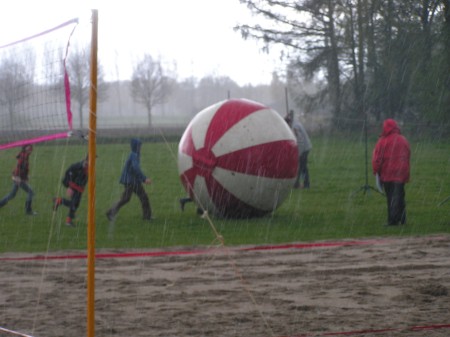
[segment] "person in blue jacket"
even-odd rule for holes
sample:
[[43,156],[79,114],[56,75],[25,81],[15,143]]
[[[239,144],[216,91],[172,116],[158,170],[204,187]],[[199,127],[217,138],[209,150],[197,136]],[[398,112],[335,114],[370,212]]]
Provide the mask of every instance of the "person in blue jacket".
[[124,165],[120,179],[120,183],[124,185],[124,190],[120,199],[107,211],[106,215],[109,221],[113,221],[120,208],[129,202],[133,193],[134,193],[138,196],[141,203],[144,220],[152,220],[152,211],[149,199],[145,190],[142,184],[151,184],[151,179],[145,176],[140,167],[140,152],[142,143],[140,139],[133,138],[130,143],[131,147],[131,152]]

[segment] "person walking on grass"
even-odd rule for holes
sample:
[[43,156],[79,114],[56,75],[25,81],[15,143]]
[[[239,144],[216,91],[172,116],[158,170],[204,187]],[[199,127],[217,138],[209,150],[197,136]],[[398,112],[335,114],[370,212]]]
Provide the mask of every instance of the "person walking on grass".
[[[298,151],[299,155],[298,163],[299,163],[297,176],[293,188],[299,188],[310,189],[310,180],[308,166],[308,155],[312,148],[312,144],[310,139],[303,125],[298,121],[294,120],[294,113],[291,109],[289,113],[284,119],[292,130],[297,140]],[[301,180],[303,180],[303,185],[301,185]]]
[[21,150],[16,157],[17,163],[15,168],[12,173],[13,186],[11,191],[5,197],[0,200],[0,209],[4,206],[11,200],[15,197],[19,188],[23,190],[27,193],[27,197],[25,203],[25,213],[28,215],[36,215],[37,213],[32,210],[32,204],[34,193],[31,187],[28,182],[29,170],[29,158],[33,150],[33,146],[30,144],[23,146]]
[[83,160],[75,163],[69,166],[69,167],[66,171],[62,182],[63,186],[67,188],[66,192],[67,198],[58,197],[53,199],[53,210],[55,211],[59,208],[60,204],[69,208],[69,212],[66,221],[66,225],[72,227],[76,227],[73,221],[76,216],[76,212],[79,207],[84,190],[88,180],[88,156]]
[[386,119],[383,123],[383,128],[382,133],[375,146],[372,157],[372,162],[373,174],[379,176],[380,182],[386,194],[387,200],[388,221],[386,226],[393,226],[406,223],[405,184],[410,180],[410,146],[406,138],[402,135],[399,127],[395,120],[391,119]]
[[105,213],[109,221],[113,221],[120,208],[129,202],[133,193],[137,195],[141,203],[143,215],[143,219],[148,221],[152,220],[152,211],[149,199],[145,190],[142,184],[150,184],[152,183],[151,179],[146,177],[142,171],[140,165],[140,152],[142,143],[140,139],[134,138],[130,141],[131,151],[124,165],[120,179],[120,183],[124,185],[124,190],[120,199]]

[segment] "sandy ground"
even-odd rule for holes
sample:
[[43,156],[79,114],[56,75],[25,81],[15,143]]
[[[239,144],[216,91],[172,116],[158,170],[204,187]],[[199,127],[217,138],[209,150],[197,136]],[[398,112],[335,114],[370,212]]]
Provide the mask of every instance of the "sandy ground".
[[[450,336],[450,235],[417,238],[394,238],[354,242],[350,241],[328,242],[282,247],[258,247],[248,250],[244,247],[202,249],[193,247],[159,251],[96,252],[113,254],[96,260],[96,336],[277,336]],[[38,259],[20,260],[31,255],[9,253],[0,255],[0,328],[38,337],[75,337],[86,336],[86,259],[73,257],[84,252],[49,253],[48,258],[67,254],[73,258]],[[14,336],[14,334],[0,331],[0,336]]]

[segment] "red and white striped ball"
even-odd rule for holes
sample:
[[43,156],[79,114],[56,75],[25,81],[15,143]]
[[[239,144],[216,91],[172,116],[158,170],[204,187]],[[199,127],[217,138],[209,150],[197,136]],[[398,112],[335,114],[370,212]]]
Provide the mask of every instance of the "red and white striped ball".
[[199,207],[219,217],[232,218],[245,218],[262,216],[277,209],[288,195],[296,177],[298,165],[298,152],[295,136],[283,118],[274,110],[259,103],[244,99],[233,99],[217,103],[199,112],[188,125],[180,141],[178,155],[178,167],[181,181],[187,192]]

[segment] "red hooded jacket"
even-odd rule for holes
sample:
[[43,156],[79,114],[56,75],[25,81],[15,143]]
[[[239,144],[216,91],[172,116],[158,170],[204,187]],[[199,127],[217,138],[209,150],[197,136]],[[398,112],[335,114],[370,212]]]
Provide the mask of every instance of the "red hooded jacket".
[[15,168],[12,173],[13,176],[20,177],[21,181],[26,181],[28,180],[29,168],[29,157],[31,153],[27,151],[27,147],[33,148],[29,145],[23,147],[20,153],[16,156],[17,160],[17,164]]
[[404,183],[409,182],[410,174],[410,146],[406,138],[402,135],[396,122],[392,119],[386,119],[383,124],[383,131],[374,149],[372,159],[372,166],[374,175],[378,173],[382,182],[397,182]]

